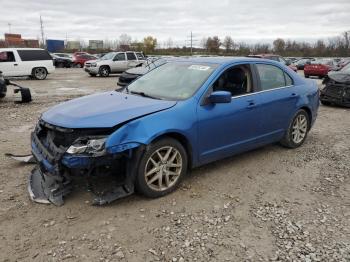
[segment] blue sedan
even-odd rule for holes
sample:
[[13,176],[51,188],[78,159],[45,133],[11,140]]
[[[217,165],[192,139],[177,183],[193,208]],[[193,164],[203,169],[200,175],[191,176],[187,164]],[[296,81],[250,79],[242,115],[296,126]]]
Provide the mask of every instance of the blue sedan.
[[[279,142],[285,147],[296,148],[303,144],[316,118],[319,105],[319,92],[316,82],[302,78],[287,67],[271,60],[251,58],[183,58],[169,62],[149,72],[132,83],[121,92],[114,91],[86,96],[57,105],[43,113],[31,137],[32,152],[38,164],[30,176],[29,191],[31,197],[35,202],[46,203],[63,204],[63,197],[70,192],[76,177],[84,177],[94,195],[94,204],[104,204],[129,195],[136,191],[148,197],[159,197],[174,191],[189,169],[246,151],[272,143]],[[97,181],[109,181],[103,186],[97,187]]]

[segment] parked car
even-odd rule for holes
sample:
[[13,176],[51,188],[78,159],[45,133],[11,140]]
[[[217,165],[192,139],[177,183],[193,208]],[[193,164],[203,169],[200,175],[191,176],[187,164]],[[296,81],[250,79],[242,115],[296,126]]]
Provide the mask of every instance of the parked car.
[[55,106],[42,114],[31,138],[32,152],[39,163],[30,176],[29,191],[31,197],[34,201],[62,205],[64,196],[74,189],[72,177],[80,175],[86,178],[104,179],[106,183],[102,190],[96,192],[96,185],[90,182],[91,192],[95,192],[94,204],[105,204],[133,193],[135,189],[148,197],[160,197],[174,191],[189,169],[268,144],[278,142],[289,148],[296,148],[302,145],[316,118],[319,104],[318,86],[315,81],[304,79],[287,67],[278,62],[253,58],[205,57],[201,58],[183,58],[161,65],[133,82],[123,92],[111,91],[78,98]]
[[337,72],[330,72],[325,78],[323,82],[325,86],[320,92],[320,100],[322,104],[327,105],[331,105],[333,104],[343,106],[350,107],[350,64]]
[[61,57],[54,54],[51,54],[51,55],[53,59],[54,66],[60,68],[69,68],[73,66],[73,60],[71,58],[65,57]]
[[61,57],[73,59],[73,55],[68,53],[52,53],[55,55]]
[[98,75],[102,77],[106,77],[113,73],[120,73],[130,68],[132,68],[142,64],[145,61],[143,56],[140,56],[140,53],[128,51],[129,52],[112,52],[105,55],[99,59],[90,61],[85,64],[85,70],[90,76],[94,76]]
[[338,64],[339,67],[342,68],[346,66],[350,63],[350,58],[344,58],[340,60]]
[[334,61],[333,59],[317,59],[317,60],[307,63],[304,67],[304,75],[307,79],[308,78],[311,76],[319,76],[317,77],[322,78],[324,77],[331,71],[337,71],[338,69],[337,65]]
[[298,70],[304,70],[305,64],[306,64],[312,61],[316,61],[315,60],[314,58],[303,58],[295,62],[295,66],[296,66]]
[[29,76],[35,79],[41,80],[46,79],[48,74],[54,72],[55,68],[53,64],[52,58],[48,52],[44,49],[32,48],[0,48],[0,69],[5,77],[22,76]]
[[117,85],[121,87],[124,87],[128,85],[136,79],[141,76],[157,67],[162,65],[166,63],[167,61],[166,59],[162,58],[157,58],[153,57],[147,59],[144,64],[141,65],[134,68],[129,69],[124,72],[119,76]]
[[73,56],[73,64],[74,66],[79,68],[83,68],[86,61],[95,60],[96,58],[95,56],[85,53],[80,52],[78,53],[74,53]]
[[279,62],[287,66],[293,70],[293,71],[297,72],[297,68],[289,61],[288,61],[282,57],[278,55],[272,54],[259,54],[257,55],[250,55],[247,57],[251,57],[262,58],[272,60]]

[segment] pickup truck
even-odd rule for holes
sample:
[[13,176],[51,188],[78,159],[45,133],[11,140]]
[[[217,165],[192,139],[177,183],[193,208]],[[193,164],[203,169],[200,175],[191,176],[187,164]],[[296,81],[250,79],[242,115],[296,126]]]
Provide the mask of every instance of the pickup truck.
[[130,51],[126,52],[111,52],[96,60],[92,60],[85,62],[84,66],[84,70],[91,76],[95,76],[99,75],[101,77],[106,77],[113,73],[121,73],[125,71],[130,68],[132,68],[144,63],[145,59],[142,53],[138,52],[133,52]]

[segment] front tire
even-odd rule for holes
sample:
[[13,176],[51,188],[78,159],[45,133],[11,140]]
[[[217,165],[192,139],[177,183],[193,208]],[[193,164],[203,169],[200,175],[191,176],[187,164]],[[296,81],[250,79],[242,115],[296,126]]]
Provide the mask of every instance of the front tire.
[[102,66],[99,70],[99,75],[102,77],[108,77],[110,73],[110,70],[108,66]]
[[296,148],[302,145],[304,142],[310,129],[310,121],[308,113],[304,110],[302,109],[296,113],[291,122],[283,138],[280,142],[282,145],[288,148]]
[[304,78],[309,78],[311,76],[307,75],[303,75],[306,77]]
[[32,73],[32,77],[37,80],[42,80],[46,79],[47,75],[47,71],[46,69],[42,67],[37,67],[39,68],[34,68]]
[[138,169],[135,184],[137,191],[146,196],[146,197],[155,198],[163,196],[170,193],[176,189],[187,171],[187,154],[183,146],[176,140],[172,138],[164,138],[157,141],[148,146],[141,159]]

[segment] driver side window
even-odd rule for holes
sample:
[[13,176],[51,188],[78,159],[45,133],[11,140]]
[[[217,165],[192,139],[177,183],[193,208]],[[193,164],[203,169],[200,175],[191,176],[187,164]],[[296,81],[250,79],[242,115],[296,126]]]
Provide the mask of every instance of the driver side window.
[[113,60],[116,61],[125,61],[126,60],[125,55],[125,53],[120,53],[116,54],[116,55]]
[[226,91],[230,92],[233,97],[246,94],[253,92],[252,79],[252,75],[250,65],[238,65],[240,66],[235,66],[228,69],[224,71],[221,75],[214,83],[212,87],[214,92],[217,91]]

